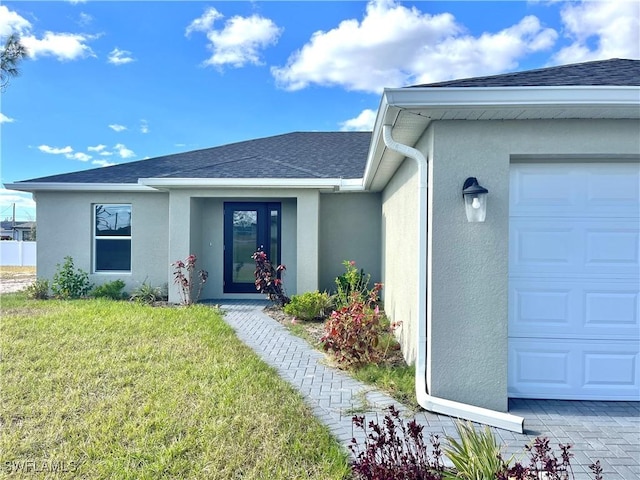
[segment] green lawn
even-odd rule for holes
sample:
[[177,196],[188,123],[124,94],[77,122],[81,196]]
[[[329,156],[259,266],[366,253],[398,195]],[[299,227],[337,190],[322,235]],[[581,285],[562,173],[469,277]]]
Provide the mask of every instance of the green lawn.
[[188,308],[161,308],[107,300],[29,301],[19,294],[1,296],[0,355],[0,471],[5,473],[32,468],[23,477],[34,478],[33,469],[66,468],[71,476],[88,478],[141,479],[179,478],[184,479],[333,479],[350,478],[346,454],[328,432],[313,416],[298,394],[234,336],[233,332],[211,308],[199,305]]

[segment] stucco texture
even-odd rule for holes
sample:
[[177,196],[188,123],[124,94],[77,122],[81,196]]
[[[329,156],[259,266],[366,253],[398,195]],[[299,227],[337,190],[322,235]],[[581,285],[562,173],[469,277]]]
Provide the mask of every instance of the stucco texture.
[[362,268],[370,277],[370,287],[375,282],[381,282],[381,242],[380,238],[381,224],[381,195],[377,193],[334,193],[320,195],[320,212],[319,245],[320,249],[319,260],[319,289],[331,292],[336,289],[335,278],[346,270],[341,262],[348,261],[355,261],[358,268]]
[[417,290],[417,280],[420,268],[418,250],[420,227],[426,219],[419,219],[418,167],[414,160],[406,159],[397,171],[383,192],[382,215],[382,242],[383,260],[382,269],[384,286],[383,295],[385,312],[391,321],[400,325],[396,331],[405,359],[412,364],[416,357],[416,335],[418,323],[417,298],[419,294]]
[[[75,267],[88,272],[90,281],[97,285],[119,279],[126,283],[125,291],[130,291],[145,282],[155,286],[162,286],[167,283],[168,245],[168,195],[164,193],[39,192],[36,197],[38,225],[37,278],[51,280],[57,270],[57,264],[63,264],[65,256],[72,256]],[[131,204],[132,212],[132,258],[131,273],[93,273],[92,257],[93,243],[93,213],[95,204],[117,204]]]

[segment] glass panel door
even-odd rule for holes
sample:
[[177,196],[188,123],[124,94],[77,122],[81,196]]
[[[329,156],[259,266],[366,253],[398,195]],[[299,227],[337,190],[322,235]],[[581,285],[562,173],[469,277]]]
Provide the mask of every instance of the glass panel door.
[[270,260],[276,265],[280,263],[280,203],[239,202],[228,203],[224,203],[224,236],[225,240],[224,251],[224,293],[255,293],[255,264],[251,257],[259,247],[268,254]]

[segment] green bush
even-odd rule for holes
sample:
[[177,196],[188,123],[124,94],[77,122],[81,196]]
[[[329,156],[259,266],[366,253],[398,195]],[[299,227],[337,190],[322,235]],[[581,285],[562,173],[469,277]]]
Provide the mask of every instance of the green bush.
[[88,277],[88,273],[80,269],[75,269],[72,257],[66,255],[64,265],[57,264],[57,270],[53,278],[51,289],[55,297],[63,299],[77,298],[86,296],[93,286],[89,281]]
[[153,286],[145,281],[140,286],[135,288],[132,292],[129,298],[131,301],[148,304],[153,304],[154,302],[163,300],[167,298],[164,288]]
[[44,279],[38,279],[32,283],[25,288],[24,291],[28,299],[47,299],[49,296],[49,284],[48,280]]
[[363,269],[358,270],[355,260],[349,261],[342,261],[345,268],[345,273],[335,278],[336,290],[334,303],[337,309],[347,306],[353,299],[353,295],[356,293],[361,301],[366,301],[370,293],[368,287],[370,279],[370,275],[365,273]]
[[331,309],[332,303],[330,296],[325,292],[314,291],[292,296],[290,303],[286,304],[283,309],[285,313],[292,315],[301,320],[306,320],[323,319],[328,315]]
[[127,297],[127,294],[123,290],[125,286],[124,281],[118,279],[113,281],[105,283],[101,285],[96,287],[90,292],[90,296],[96,298],[108,298],[114,300],[121,300]]

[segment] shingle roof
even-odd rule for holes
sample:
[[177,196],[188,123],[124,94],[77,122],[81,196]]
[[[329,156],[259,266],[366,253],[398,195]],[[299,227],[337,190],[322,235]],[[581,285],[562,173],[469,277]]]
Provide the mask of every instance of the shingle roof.
[[596,61],[567,65],[489,76],[447,81],[428,84],[416,85],[407,88],[424,87],[507,87],[530,86],[640,86],[640,60],[620,59],[610,59],[608,60]]
[[295,132],[286,134],[251,140],[210,148],[164,156],[106,167],[33,179],[25,182],[80,183],[137,183],[139,178],[359,178],[363,176],[372,132]]

